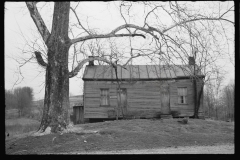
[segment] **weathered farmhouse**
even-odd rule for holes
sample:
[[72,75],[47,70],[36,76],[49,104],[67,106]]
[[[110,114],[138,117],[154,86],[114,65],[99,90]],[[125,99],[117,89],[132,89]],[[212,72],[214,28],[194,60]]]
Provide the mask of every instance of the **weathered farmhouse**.
[[[94,65],[92,61],[86,66],[83,77],[84,83],[84,118],[94,119],[95,118],[115,118],[117,114],[120,117],[125,116],[135,118],[151,118],[158,117],[162,115],[173,114],[173,116],[193,116],[194,112],[194,92],[192,79],[190,73],[193,73],[193,65],[176,65],[172,66],[158,65],[128,65],[125,69],[121,67],[117,66],[117,78],[115,73],[115,69],[109,65]],[[200,85],[204,77],[198,69],[195,74],[198,76],[197,85],[198,85],[197,90],[200,91]],[[203,99],[201,99],[199,112],[199,116],[203,116]]]

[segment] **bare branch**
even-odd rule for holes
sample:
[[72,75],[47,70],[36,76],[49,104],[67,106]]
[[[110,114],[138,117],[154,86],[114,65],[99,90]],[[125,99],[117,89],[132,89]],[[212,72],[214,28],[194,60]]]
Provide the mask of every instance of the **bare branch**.
[[96,35],[96,34],[83,37],[81,37],[74,39],[71,40],[71,44],[72,44],[83,41],[93,39],[105,38],[118,37],[128,37],[132,36],[132,37],[136,36],[140,36],[144,38],[146,38],[144,35],[140,34],[114,34],[111,33],[107,34],[102,34]]
[[161,6],[157,6],[155,7],[149,12],[147,14],[144,20],[144,25],[143,28],[146,24],[147,19],[150,14],[151,13],[156,9],[159,7],[163,7]]
[[128,37],[132,36],[132,37],[136,36],[140,36],[144,38],[145,38],[145,36],[141,34],[115,34],[119,31],[123,29],[130,28],[134,28],[138,30],[142,31],[151,35],[157,39],[159,38],[151,32],[155,31],[158,32],[160,34],[162,34],[162,32],[157,29],[153,27],[150,27],[147,29],[143,27],[138,26],[133,24],[125,24],[123,25],[122,25],[118,27],[111,32],[107,34],[103,34],[97,35],[96,34],[83,37],[76,38],[71,40],[71,44],[91,39],[103,38],[120,37],[128,36]]
[[[126,25],[127,23],[127,22],[123,14],[122,13],[122,6],[125,6],[124,3],[121,3],[120,8],[120,13],[125,22]],[[130,30],[127,28],[126,29],[128,30],[129,34],[131,34]]]
[[221,18],[227,13],[230,11],[231,11],[231,9],[235,6],[233,6],[230,8],[219,17]]
[[231,21],[220,17],[218,18],[213,18],[206,17],[202,18],[196,18],[188,20],[183,21],[173,25],[166,29],[161,32],[164,33],[173,28],[177,26],[181,26],[180,25],[195,21],[204,20],[222,20],[227,21],[235,25],[235,23]]
[[84,30],[90,35],[92,34],[89,32],[88,31],[86,28],[84,28],[79,19],[77,15],[75,10],[71,7],[70,8],[73,12],[74,13],[76,18],[77,18],[79,24],[82,28]]
[[69,78],[71,78],[77,75],[79,71],[80,71],[84,64],[90,61],[96,60],[105,62],[106,63],[114,67],[115,69],[118,65],[119,66],[125,69],[126,69],[125,66],[120,65],[110,61],[102,57],[100,57],[94,56],[96,57],[92,57],[82,60],[73,71],[69,72]]
[[69,78],[71,78],[77,75],[79,71],[80,71],[84,64],[90,61],[96,60],[100,60],[112,65],[114,65],[114,64],[106,59],[99,57],[92,57],[85,59],[80,62],[75,69],[70,72],[69,73]]
[[39,64],[43,67],[46,67],[47,65],[46,61],[45,63],[42,57],[40,52],[36,51],[34,52],[38,63]]
[[126,66],[132,59],[142,56],[140,53],[139,54],[135,56],[131,56],[128,60],[123,66],[125,69]]
[[43,39],[45,43],[46,45],[49,37],[50,37],[50,33],[47,28],[36,6],[36,2],[26,2],[27,7],[34,22],[37,28]]

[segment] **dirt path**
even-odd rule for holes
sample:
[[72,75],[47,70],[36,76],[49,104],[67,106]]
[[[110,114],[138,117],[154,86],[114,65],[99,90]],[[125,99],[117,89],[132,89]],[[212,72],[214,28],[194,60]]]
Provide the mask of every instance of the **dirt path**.
[[232,144],[224,144],[226,145],[208,146],[198,146],[180,147],[171,147],[165,148],[151,149],[131,150],[113,151],[104,151],[90,152],[72,153],[67,153],[70,154],[234,154],[234,145]]

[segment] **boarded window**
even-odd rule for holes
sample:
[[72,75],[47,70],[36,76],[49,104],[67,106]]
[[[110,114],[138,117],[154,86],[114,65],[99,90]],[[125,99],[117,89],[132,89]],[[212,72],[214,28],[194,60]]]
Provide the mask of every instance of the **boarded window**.
[[181,104],[186,104],[187,102],[186,103],[187,95],[187,87],[180,87],[182,88],[178,88],[178,103]]
[[101,100],[100,105],[109,105],[109,89],[101,89]]

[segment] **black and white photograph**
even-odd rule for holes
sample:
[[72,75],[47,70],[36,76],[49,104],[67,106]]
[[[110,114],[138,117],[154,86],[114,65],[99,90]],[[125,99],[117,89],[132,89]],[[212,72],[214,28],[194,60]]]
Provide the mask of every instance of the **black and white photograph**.
[[92,155],[191,154],[235,154],[235,148],[235,43],[235,1],[91,1],[13,2],[9,1],[4,3],[4,78],[5,100],[5,155]]

